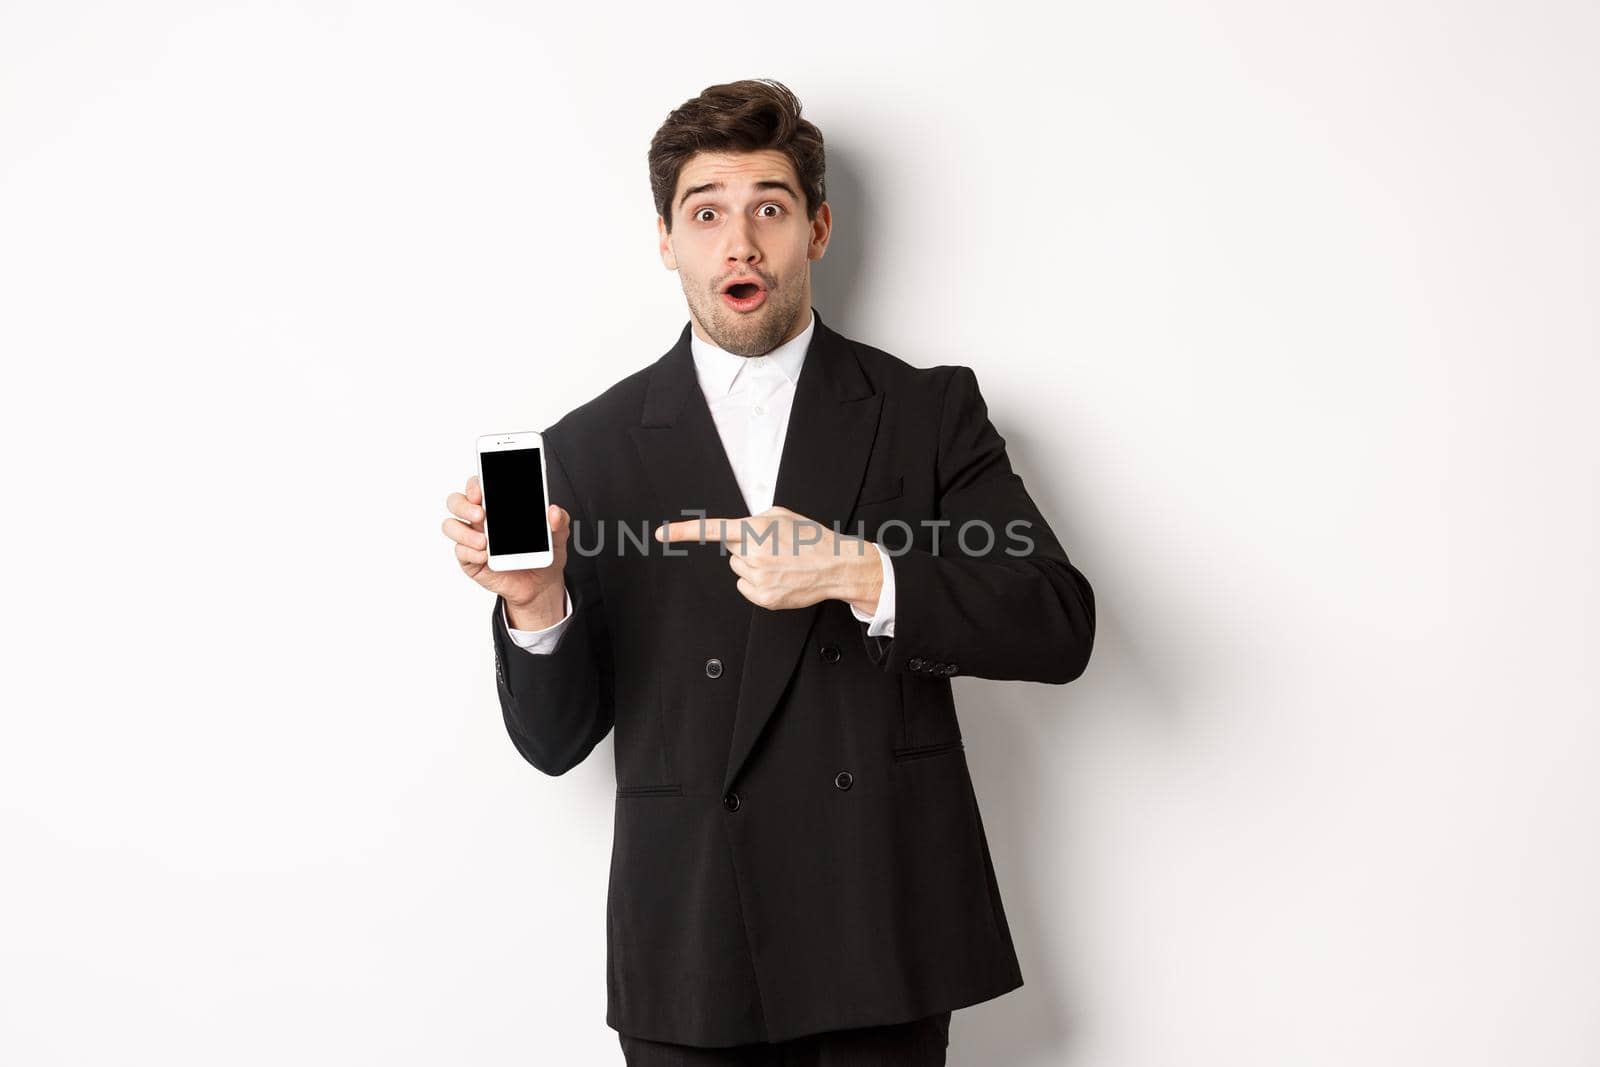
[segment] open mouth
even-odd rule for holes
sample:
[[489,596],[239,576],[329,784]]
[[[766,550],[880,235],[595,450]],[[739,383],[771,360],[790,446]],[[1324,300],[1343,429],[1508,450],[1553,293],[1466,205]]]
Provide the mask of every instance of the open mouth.
[[721,294],[725,304],[737,311],[751,311],[763,304],[768,291],[758,282],[737,282],[726,287]]

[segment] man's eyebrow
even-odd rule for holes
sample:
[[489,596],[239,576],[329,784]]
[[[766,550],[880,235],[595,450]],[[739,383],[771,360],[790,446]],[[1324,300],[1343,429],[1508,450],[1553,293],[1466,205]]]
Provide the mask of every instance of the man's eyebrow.
[[[798,201],[798,195],[788,182],[780,180],[765,180],[754,183],[754,187],[758,190],[775,189],[786,193],[794,200]],[[678,206],[681,208],[690,197],[705,192],[721,191],[724,187],[722,182],[711,182],[688,188],[680,199]]]

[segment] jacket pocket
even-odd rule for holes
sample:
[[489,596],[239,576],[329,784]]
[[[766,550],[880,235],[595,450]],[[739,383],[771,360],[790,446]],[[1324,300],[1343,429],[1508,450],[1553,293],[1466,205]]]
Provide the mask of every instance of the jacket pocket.
[[914,746],[901,747],[893,749],[893,758],[898,761],[922,758],[940,755],[959,750],[964,748],[964,741],[958,738],[952,741]]
[[615,794],[619,797],[646,796],[682,796],[682,786],[678,784],[662,784],[660,785],[642,785],[618,787]]
[[902,476],[897,474],[863,486],[856,501],[857,506],[883,502],[896,499],[903,495],[903,485]]

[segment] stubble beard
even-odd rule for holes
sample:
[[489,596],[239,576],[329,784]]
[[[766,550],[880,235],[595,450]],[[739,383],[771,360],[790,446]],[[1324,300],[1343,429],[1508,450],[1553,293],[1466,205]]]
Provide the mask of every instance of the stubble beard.
[[727,307],[722,301],[721,293],[714,293],[704,300],[690,299],[691,307],[702,328],[717,347],[734,354],[751,357],[767,354],[783,342],[793,325],[797,311],[794,298],[785,298],[783,289],[768,290],[766,301],[754,312],[742,314]]

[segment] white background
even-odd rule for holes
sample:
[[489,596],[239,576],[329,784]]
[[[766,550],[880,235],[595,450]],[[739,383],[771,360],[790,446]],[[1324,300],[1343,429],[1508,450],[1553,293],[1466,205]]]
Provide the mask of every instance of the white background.
[[0,740],[0,1057],[10,1064],[613,1064],[622,1058],[604,1018],[604,909],[614,780],[610,739],[566,777],[541,776],[509,744],[495,697],[488,594],[462,576],[439,525],[481,433],[540,428],[668,349],[688,317],[677,278],[659,264],[645,162],[649,137],[670,110],[711,83],[764,75],[790,84],[827,137],[835,242],[815,271],[816,305],[833,327],[920,365],[972,365],[1017,468],[1099,597],[1098,647],[1086,676],[1066,688],[955,678],[970,758],[1026,986],[954,1016],[952,1065],[1587,1065],[1600,1061],[1600,728],[1597,724],[1597,222],[1600,16],[1590,4],[1267,3],[940,7],[430,3],[151,3],[10,3],[0,10],[0,462],[5,463],[4,736]]

